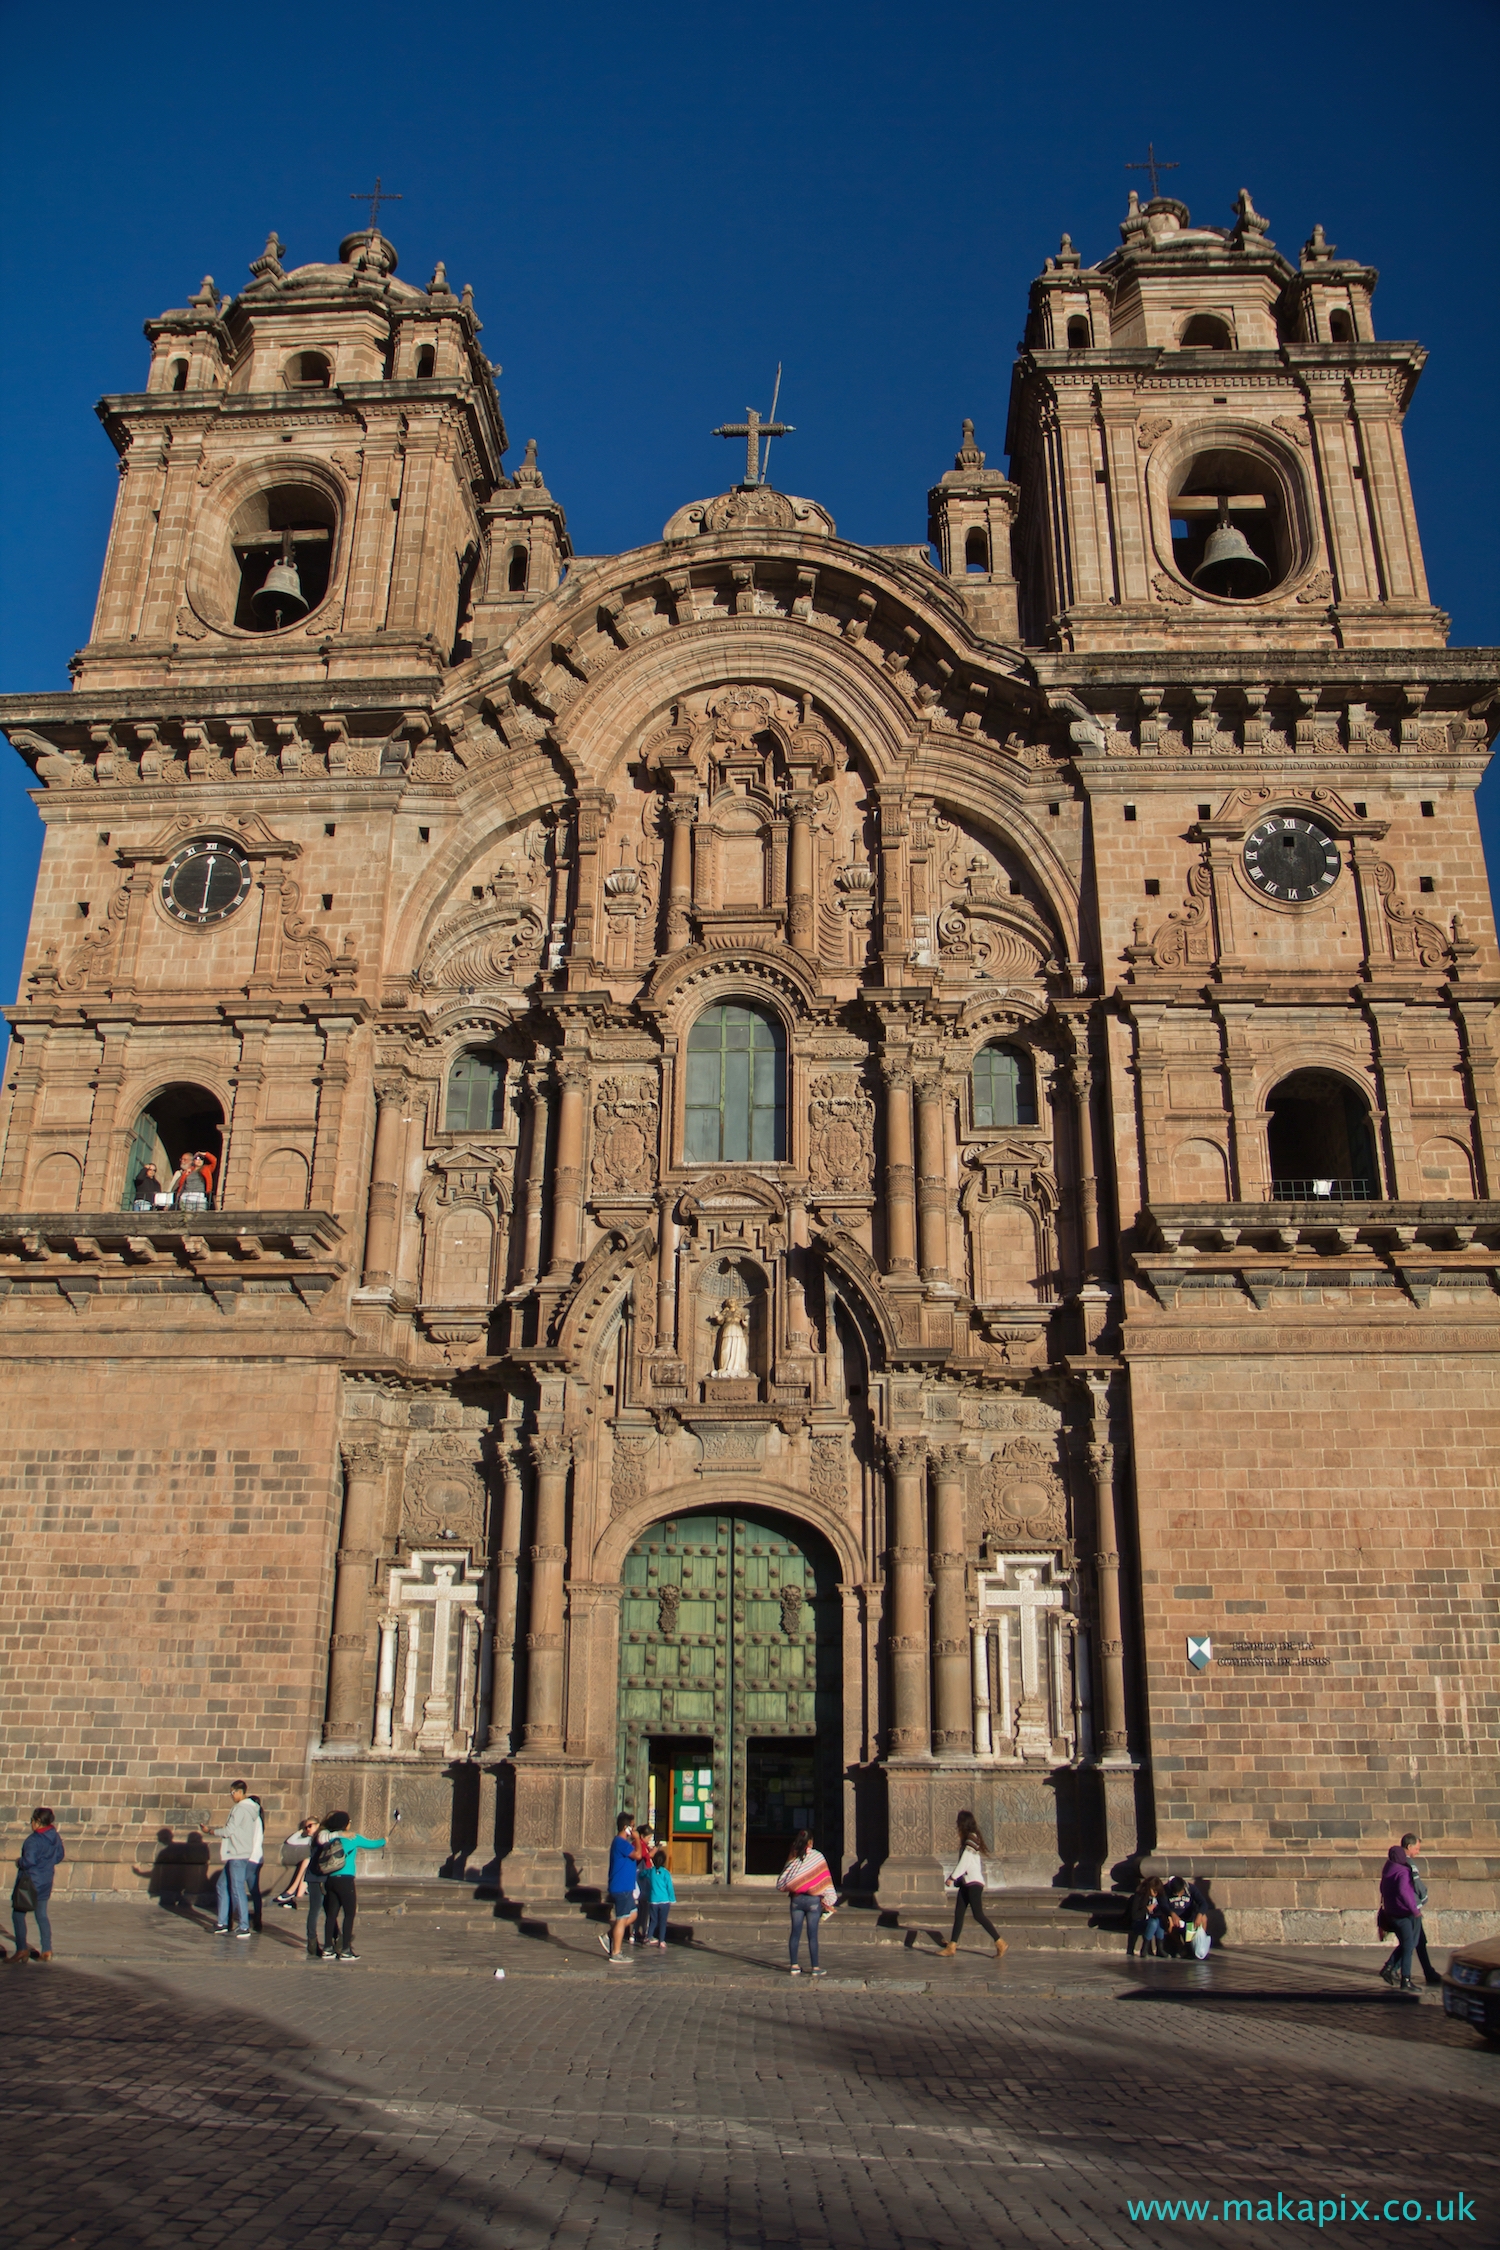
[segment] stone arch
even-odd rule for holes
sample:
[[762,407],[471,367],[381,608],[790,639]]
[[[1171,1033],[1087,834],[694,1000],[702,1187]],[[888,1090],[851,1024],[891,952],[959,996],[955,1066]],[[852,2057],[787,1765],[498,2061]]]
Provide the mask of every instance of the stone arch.
[[762,1475],[734,1476],[720,1472],[709,1485],[696,1475],[654,1490],[619,1511],[600,1532],[590,1560],[595,1584],[617,1585],[625,1555],[652,1524],[680,1514],[711,1512],[727,1514],[778,1514],[821,1535],[831,1547],[839,1568],[841,1589],[860,1583],[862,1567],[859,1533],[840,1510]]
[[1472,1151],[1453,1135],[1435,1135],[1422,1143],[1418,1151],[1415,1187],[1417,1200],[1466,1200],[1475,1195],[1475,1177]]
[[1211,1203],[1227,1201],[1230,1197],[1230,1179],[1227,1152],[1217,1141],[1202,1137],[1192,1137],[1179,1142],[1172,1152],[1171,1163],[1172,1192],[1177,1201],[1187,1203]]
[[54,1151],[41,1157],[34,1167],[27,1199],[29,1206],[43,1212],[74,1213],[80,1208],[83,1173],[82,1163],[78,1157],[67,1151]]
[[1287,564],[1264,593],[1249,599],[1280,602],[1290,598],[1322,557],[1318,509],[1309,466],[1289,439],[1252,420],[1222,415],[1187,423],[1167,435],[1151,452],[1146,469],[1149,527],[1155,558],[1175,583],[1199,595],[1178,567],[1171,534],[1171,501],[1180,476],[1186,474],[1193,459],[1214,454],[1244,457],[1269,484],[1279,501],[1289,550]]

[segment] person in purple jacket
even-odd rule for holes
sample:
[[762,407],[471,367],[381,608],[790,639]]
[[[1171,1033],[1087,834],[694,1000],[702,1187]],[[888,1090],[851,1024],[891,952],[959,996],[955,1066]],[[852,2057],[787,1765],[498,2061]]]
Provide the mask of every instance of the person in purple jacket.
[[1397,1954],[1382,1973],[1403,1991],[1416,1989],[1411,1973],[1413,1955],[1421,1929],[1421,1903],[1415,1889],[1409,1851],[1420,1846],[1420,1839],[1411,1832],[1390,1848],[1380,1879],[1380,1907],[1387,1929],[1397,1942]]

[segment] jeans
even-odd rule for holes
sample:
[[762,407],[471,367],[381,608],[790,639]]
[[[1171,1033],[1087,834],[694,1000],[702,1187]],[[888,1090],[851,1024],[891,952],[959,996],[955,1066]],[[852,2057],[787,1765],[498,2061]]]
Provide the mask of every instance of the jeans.
[[810,1967],[818,1967],[818,1929],[823,1909],[821,1899],[815,1892],[793,1893],[790,1903],[789,1957],[792,1964],[797,1965],[799,1944],[802,1928],[806,1926]]
[[232,1859],[222,1864],[217,1877],[217,1922],[220,1930],[229,1926],[231,1902],[233,1906],[235,1923],[239,1930],[248,1931],[251,1926],[250,1896],[252,1875],[256,1872],[254,1863],[245,1859]]
[[1420,1916],[1390,1916],[1391,1931],[1397,1941],[1397,1948],[1386,1967],[1398,1967],[1402,1982],[1410,1981],[1413,1955],[1422,1928]]
[[972,1913],[976,1923],[998,1942],[999,1934],[983,1911],[983,1884],[965,1881],[956,1886],[957,1894],[950,1943],[957,1943],[966,1912]]
[[667,1935],[670,1906],[669,1900],[658,1903],[653,1903],[651,1907],[648,1934],[650,1940],[665,1943]]
[[[326,1905],[326,1942],[329,1951],[352,1952],[357,1898],[355,1878],[352,1874],[324,1876],[323,1883]],[[338,1934],[341,1911],[342,1915],[342,1935]]]
[[[50,1952],[52,1948],[52,1939],[49,1915],[49,1896],[39,1895],[34,1909],[40,1943],[39,1951]],[[13,1908],[13,1933],[18,1957],[29,1951],[27,1931],[27,1914]]]
[[322,1926],[325,1908],[324,1893],[324,1878],[316,1874],[309,1874],[306,1883],[307,1912],[306,1927],[306,1945],[309,1956],[320,1953],[324,1943]]

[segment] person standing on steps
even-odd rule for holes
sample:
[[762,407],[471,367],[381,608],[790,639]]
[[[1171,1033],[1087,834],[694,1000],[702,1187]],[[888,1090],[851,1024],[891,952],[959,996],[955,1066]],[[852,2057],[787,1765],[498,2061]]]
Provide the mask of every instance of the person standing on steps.
[[597,1934],[612,1966],[633,1965],[633,1956],[624,1949],[624,1940],[637,1912],[637,1847],[632,1816],[623,1813],[618,1816],[615,1838],[611,1842],[606,1887],[610,1917],[610,1929],[607,1939],[602,1931]]
[[[17,1864],[17,1877],[11,1896],[15,1950],[11,1966],[26,1965],[33,1957],[49,1963],[52,1958],[52,1940],[48,1908],[56,1866],[65,1858],[64,1847],[55,1827],[53,1808],[40,1806],[32,1811],[30,1832],[23,1845]],[[39,1954],[34,1954],[28,1944],[27,1915],[35,1914],[41,1946]]]
[[[320,1957],[351,1963],[359,1959],[352,1946],[357,1904],[356,1855],[360,1849],[383,1850],[386,1839],[371,1839],[350,1830],[348,1812],[340,1810],[329,1813],[317,1835],[318,1873],[321,1878],[325,1915],[324,1943]],[[342,1935],[338,1933],[342,1915]]]
[[823,1897],[833,1886],[832,1874],[825,1857],[814,1846],[810,1832],[804,1829],[795,1838],[792,1855],[777,1880],[777,1889],[789,1894],[790,1912],[789,1954],[791,1975],[801,1975],[798,1958],[800,1937],[805,1926],[807,1934],[810,1974],[816,1977],[823,1975],[818,1956],[818,1927],[824,1911]]
[[945,1887],[953,1889],[957,1895],[950,1941],[940,1949],[943,1956],[954,1957],[966,1912],[972,1914],[975,1921],[993,1940],[995,1958],[1003,1958],[1008,1945],[983,1910],[984,1862],[988,1849],[972,1811],[961,1811],[957,1817],[959,1856],[951,1875],[945,1879]]
[[234,1780],[230,1786],[232,1809],[227,1822],[217,1829],[205,1824],[220,1840],[221,1869],[217,1878],[217,1911],[216,1934],[229,1934],[232,1908],[236,1925],[234,1935],[247,1941],[251,1934],[251,1885],[263,1855],[263,1827],[257,1801],[250,1797],[245,1780]]

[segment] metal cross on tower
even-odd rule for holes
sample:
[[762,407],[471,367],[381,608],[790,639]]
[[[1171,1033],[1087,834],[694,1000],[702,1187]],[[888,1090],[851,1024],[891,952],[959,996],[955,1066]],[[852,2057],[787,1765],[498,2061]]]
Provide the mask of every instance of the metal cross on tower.
[[791,434],[795,427],[773,420],[762,421],[756,409],[747,407],[745,422],[737,425],[722,425],[711,433],[724,438],[745,437],[747,442],[746,468],[744,482],[746,486],[757,486],[762,482],[759,449],[760,441]]
[[1160,171],[1180,168],[1180,164],[1176,161],[1169,162],[1155,159],[1154,142],[1148,142],[1148,157],[1145,161],[1129,162],[1123,168],[1145,170],[1150,174],[1152,200],[1156,199],[1160,192],[1158,176]]
[[401,194],[384,190],[381,176],[377,175],[373,191],[351,191],[350,199],[370,203],[370,232],[378,232],[378,213],[381,203],[403,199]]

